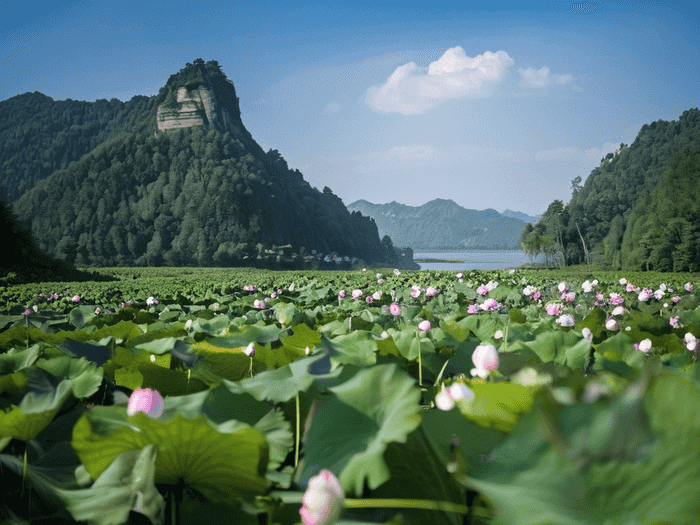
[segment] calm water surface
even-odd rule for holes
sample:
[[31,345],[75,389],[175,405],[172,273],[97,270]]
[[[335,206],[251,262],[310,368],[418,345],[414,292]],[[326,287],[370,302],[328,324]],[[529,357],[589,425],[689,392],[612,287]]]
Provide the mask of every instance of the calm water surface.
[[474,269],[481,270],[490,270],[503,269],[517,267],[530,261],[528,257],[522,250],[516,251],[478,251],[456,252],[414,252],[414,260],[425,258],[453,260],[463,261],[458,263],[432,263],[418,262],[422,270],[444,270],[449,271],[470,270]]

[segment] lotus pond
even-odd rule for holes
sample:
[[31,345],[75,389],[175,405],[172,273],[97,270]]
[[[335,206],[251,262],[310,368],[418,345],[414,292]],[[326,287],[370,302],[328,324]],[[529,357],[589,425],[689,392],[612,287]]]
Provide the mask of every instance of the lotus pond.
[[0,288],[0,524],[20,524],[317,524],[344,523],[546,525],[697,525],[700,521],[700,367],[696,361],[700,334],[700,275],[682,274],[515,270],[454,272],[412,272],[387,269],[345,272],[279,272],[239,269],[100,269],[109,281],[82,283],[44,283]]

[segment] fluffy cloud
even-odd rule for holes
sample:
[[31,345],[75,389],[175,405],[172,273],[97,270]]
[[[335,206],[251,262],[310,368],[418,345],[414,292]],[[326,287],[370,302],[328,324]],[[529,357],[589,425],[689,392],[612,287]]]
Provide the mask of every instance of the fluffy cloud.
[[519,67],[518,72],[521,77],[520,87],[540,89],[548,87],[554,83],[555,84],[560,85],[569,83],[573,80],[572,76],[567,74],[563,75],[555,74],[550,75],[551,71],[548,67],[544,66],[538,70],[531,68],[524,69]]
[[436,61],[431,63],[427,68],[418,66],[414,61],[397,68],[383,85],[370,87],[366,92],[365,101],[369,107],[375,111],[384,113],[397,112],[404,115],[418,115],[439,104],[452,99],[488,96],[490,87],[503,79],[506,71],[515,63],[504,50],[493,53],[488,51],[473,58],[468,57],[462,47],[458,46],[449,49]]

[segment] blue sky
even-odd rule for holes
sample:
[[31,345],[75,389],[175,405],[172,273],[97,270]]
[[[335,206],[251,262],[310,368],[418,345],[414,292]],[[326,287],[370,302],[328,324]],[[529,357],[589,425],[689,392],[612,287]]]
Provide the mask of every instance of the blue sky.
[[275,149],[315,187],[329,186],[347,204],[361,198],[378,204],[393,201],[416,206],[436,198],[448,198],[469,209],[520,210],[531,214],[542,213],[553,199],[570,200],[571,180],[580,175],[585,180],[604,155],[624,143],[631,144],[642,125],[659,119],[677,120],[684,110],[700,106],[700,9],[691,1],[661,2],[646,0],[440,2],[313,2],[201,1],[194,2],[138,1],[18,2],[0,1],[0,100],[34,90],[58,99],[93,100],[156,94],[169,76],[194,59],[217,60],[236,87],[244,124],[263,149]]

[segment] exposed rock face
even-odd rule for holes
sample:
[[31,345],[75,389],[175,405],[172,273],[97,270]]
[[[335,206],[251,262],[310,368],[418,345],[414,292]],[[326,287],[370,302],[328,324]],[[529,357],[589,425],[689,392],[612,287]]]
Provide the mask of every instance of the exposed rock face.
[[158,131],[180,128],[186,128],[194,126],[202,126],[210,127],[212,123],[213,108],[211,95],[208,89],[203,86],[201,86],[196,89],[188,92],[185,87],[181,87],[178,91],[177,96],[177,105],[167,106],[162,104],[158,107],[157,114]]

